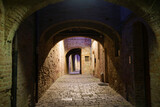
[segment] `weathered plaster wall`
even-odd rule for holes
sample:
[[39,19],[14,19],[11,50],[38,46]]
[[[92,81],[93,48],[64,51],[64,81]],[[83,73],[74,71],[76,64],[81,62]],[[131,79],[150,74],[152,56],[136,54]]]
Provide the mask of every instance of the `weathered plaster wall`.
[[[91,70],[90,66],[91,62],[90,57],[91,43],[91,39],[83,37],[74,37],[70,38],[64,40],[65,48],[66,55],[68,51],[75,48],[81,48],[81,61],[82,65],[81,66],[82,70],[82,74],[90,74],[91,71],[90,68]],[[89,61],[85,61],[85,56],[89,56]]]
[[60,77],[64,75],[65,63],[65,56],[64,45],[64,41],[61,41],[57,43],[50,51],[46,59],[45,60],[45,61],[39,72],[39,81],[38,85],[39,87],[38,94],[40,98],[43,94],[53,83],[54,82]]
[[102,73],[105,74],[105,52],[103,46],[101,44],[94,40],[92,40],[91,50],[93,50],[91,52],[92,56],[91,61],[92,59],[92,65],[91,63],[92,67],[91,65],[91,70],[93,73],[92,74],[96,77],[101,78],[101,75]]

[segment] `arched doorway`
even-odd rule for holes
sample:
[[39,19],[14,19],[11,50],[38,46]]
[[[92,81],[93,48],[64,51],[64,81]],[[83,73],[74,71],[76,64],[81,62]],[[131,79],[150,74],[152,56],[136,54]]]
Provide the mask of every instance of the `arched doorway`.
[[[66,55],[67,69],[69,74],[82,74],[81,69],[81,49],[77,48],[78,49],[73,49],[69,51]],[[77,62],[77,66],[76,64]],[[75,60],[76,59],[78,60]]]
[[[24,22],[23,22],[15,34],[14,42],[12,44],[12,66],[12,71],[13,69],[12,76],[12,85],[11,102],[11,106],[15,107],[17,106],[21,106],[25,105],[30,106],[34,106],[34,104],[36,100],[36,65],[37,67],[36,61],[37,63],[36,56],[36,45],[35,47],[36,38],[34,34],[35,34],[34,22],[32,22],[33,16],[31,16]],[[31,99],[27,101],[25,99]],[[31,24],[26,24],[29,23]],[[24,92],[23,94],[21,93]],[[25,30],[25,34],[24,32]]]
[[[135,22],[133,25],[133,51],[134,49],[133,58],[134,71],[135,85],[135,94],[136,92],[135,98],[137,103],[135,104],[138,106],[145,106],[149,107],[151,106],[150,91],[150,82],[149,65],[149,53],[148,36],[148,32],[146,26],[141,22]],[[139,95],[141,94],[141,96],[139,99]],[[143,102],[144,101],[146,102]]]
[[[112,59],[109,60],[112,61]],[[62,33],[61,31],[60,33]],[[99,40],[101,40],[100,38]],[[64,35],[63,34],[63,36],[64,36]],[[57,38],[57,40],[58,40],[58,39]],[[98,40],[98,39],[97,38],[97,40]],[[113,47],[114,47],[114,46],[113,45]],[[113,54],[113,53],[112,52],[112,54]],[[96,62],[96,61],[95,60],[95,62]],[[143,102],[143,104],[144,104],[144,103]],[[139,103],[139,105],[140,105],[140,104]]]

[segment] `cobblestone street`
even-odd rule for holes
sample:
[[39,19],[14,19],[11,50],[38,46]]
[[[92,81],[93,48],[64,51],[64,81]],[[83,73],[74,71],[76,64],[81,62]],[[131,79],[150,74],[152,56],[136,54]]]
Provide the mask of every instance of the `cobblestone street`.
[[45,93],[43,96],[36,105],[36,107],[131,107],[133,106],[129,103],[122,97],[118,94],[111,88],[108,86],[101,86],[97,84],[100,83],[99,79],[89,75],[65,75],[57,80]]

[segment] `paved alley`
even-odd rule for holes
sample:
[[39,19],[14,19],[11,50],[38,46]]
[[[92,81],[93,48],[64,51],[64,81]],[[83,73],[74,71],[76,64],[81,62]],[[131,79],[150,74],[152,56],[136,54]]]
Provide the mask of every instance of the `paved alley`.
[[45,93],[40,99],[38,103],[37,102],[36,107],[131,107],[133,106],[129,103],[122,97],[118,94],[111,88],[107,85],[104,86],[98,85],[100,83],[99,79],[89,75],[65,75],[57,80]]

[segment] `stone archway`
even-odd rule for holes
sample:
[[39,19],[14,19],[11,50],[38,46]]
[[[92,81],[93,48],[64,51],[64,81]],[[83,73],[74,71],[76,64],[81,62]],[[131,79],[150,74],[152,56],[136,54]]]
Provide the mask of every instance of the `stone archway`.
[[[43,33],[40,39],[39,46],[39,51],[38,49],[39,57],[39,69],[40,69],[51,48],[59,41],[69,37],[79,36],[86,37],[96,40],[104,47],[104,45],[107,46],[104,43],[104,41],[109,43],[108,46],[106,49],[112,48],[112,52],[116,53],[116,49],[120,49],[120,44],[121,40],[119,35],[115,30],[108,26],[102,23],[94,21],[84,20],[72,20],[64,22],[52,26],[50,27],[44,32]],[[62,33],[68,30],[75,31],[72,29],[87,30],[91,32],[90,34],[79,34],[81,35],[73,34],[64,34]],[[119,63],[114,63],[113,66],[115,66],[115,68],[116,73],[118,69],[117,67],[120,66]],[[107,81],[108,68],[107,68],[104,74],[105,76],[105,81]],[[105,62],[107,66],[107,59],[105,59]],[[115,60],[113,57],[111,60]],[[114,56],[115,54],[112,53],[114,58]],[[111,44],[113,45],[109,46]],[[106,55],[105,57],[107,57]],[[119,43],[116,43],[117,42]],[[118,46],[115,46],[116,45]],[[121,81],[122,83],[122,80]]]
[[[92,38],[98,41],[99,41],[100,45],[101,43],[103,48],[104,43],[103,40],[104,42],[104,36],[97,32],[88,28],[84,27],[76,27],[72,28],[73,27],[72,24],[71,25],[72,27],[70,28],[69,26],[69,29],[67,25],[66,29],[62,30],[64,29],[60,29],[53,31],[54,30],[51,30],[57,34],[53,35],[52,35],[52,31],[51,33],[52,37],[50,37],[48,41],[45,39],[46,36],[44,35],[40,36],[43,38],[39,39],[44,41],[40,41],[39,46],[43,46],[44,47],[40,47],[39,50],[39,60],[43,61],[42,60],[44,57],[44,59],[48,56],[42,56],[44,55],[48,55],[48,53],[47,53],[48,51],[44,50],[48,48],[49,51],[51,50],[49,48],[52,48],[57,42],[66,38],[77,36],[87,37],[88,38]],[[88,32],[89,30],[90,34],[87,34],[83,33],[83,35],[81,34],[78,35],[74,33],[75,34],[66,34],[65,35],[66,31],[70,30],[74,31],[76,29],[81,30],[79,31],[86,30]],[[40,69],[42,65],[39,65],[39,67]],[[48,42],[49,40],[50,42],[50,44],[48,44]],[[113,42],[113,41],[111,38],[111,42]],[[56,26],[53,29],[58,27]],[[75,26],[77,25],[79,24],[75,24]],[[106,36],[109,38],[111,37]],[[43,53],[46,52],[47,54]],[[42,63],[43,65],[43,62],[39,62]],[[41,90],[40,93],[42,93]],[[63,26],[62,24],[61,27]],[[78,25],[81,26],[83,25]],[[93,37],[92,35],[93,33]],[[115,43],[111,43],[113,44]],[[59,30],[61,31],[58,31]],[[57,32],[59,33],[56,33]]]
[[[31,15],[31,14],[44,7],[48,5],[49,4],[56,4],[54,3],[65,1],[63,0],[47,0],[43,2],[40,2],[37,0],[33,2],[34,1],[23,1],[19,2],[16,0],[13,1],[7,0],[3,2],[6,5],[7,15],[6,25],[10,24],[8,25],[11,25],[7,27],[6,32],[6,36],[7,40],[12,40],[14,35],[13,34],[16,30],[21,22],[27,17]],[[111,3],[126,7],[133,11],[134,12],[148,22],[152,27],[156,31],[157,31],[157,27],[159,23],[159,16],[155,15],[159,13],[159,1],[148,1],[148,2],[136,0],[137,1],[127,1],[123,0],[119,1],[111,0],[104,0],[110,2],[112,2]],[[13,20],[11,20],[9,19],[13,17]],[[14,16],[11,16],[11,14],[14,14]],[[153,18],[152,16],[158,16]],[[11,11],[14,10],[16,11]],[[154,23],[156,22],[157,24]],[[17,18],[18,16],[18,20]],[[155,22],[152,22],[153,21]]]
[[[94,31],[96,34],[97,35],[90,36],[88,35],[84,37],[87,37],[92,38],[98,41],[103,45],[104,45],[104,41],[105,37],[110,38],[117,48],[118,49],[120,49],[120,45],[121,39],[119,34],[113,29],[111,27],[99,22],[86,20],[70,20],[65,22],[59,23],[50,27],[44,32],[43,32],[39,42],[39,53],[40,53],[43,55],[39,57],[40,61],[40,65],[39,63],[40,67],[45,58],[50,50],[57,42],[66,38],[70,36],[64,37],[66,36],[61,36],[58,34],[66,30],[75,28],[86,29]],[[82,34],[81,36],[83,36]]]
[[[159,66],[159,61],[158,63],[157,59],[160,59],[160,57],[158,53],[160,52],[159,45],[160,45],[158,36],[160,35],[160,26],[159,28],[160,23],[159,18],[160,20],[158,13],[159,15],[159,2],[158,0],[152,1],[147,1],[149,2],[136,0],[129,1],[123,0],[118,1],[114,0],[107,0],[107,1],[118,4],[118,5],[122,5],[129,8],[130,9],[146,20],[149,25],[150,23],[150,25],[154,32],[156,36],[156,39],[158,47],[157,47],[154,45],[151,50],[153,51],[149,53],[150,59],[150,66],[151,76],[151,80],[152,94],[153,92],[152,98],[153,96],[152,100],[153,104],[158,102],[158,94],[154,94],[159,92],[156,87],[159,87],[159,72],[160,68],[156,66]],[[12,40],[15,32],[22,20],[23,20],[37,10],[45,6],[50,3],[54,2],[54,3],[58,1],[50,1],[39,2],[38,0],[33,2],[34,1],[22,1],[18,2],[18,0],[10,1],[11,0],[6,0],[4,1],[6,13],[5,30],[5,37],[2,33],[1,35],[4,36],[0,39],[6,43],[6,45],[1,47],[2,48],[5,50],[0,53],[3,54],[3,57],[1,61],[2,62],[2,66],[4,65],[8,65],[7,67],[10,67],[11,65],[11,43],[10,43]],[[8,73],[8,76],[10,79],[9,81],[11,81],[11,78]],[[4,69],[4,71],[8,71],[8,68],[6,69]],[[11,83],[9,83],[8,87],[11,86]],[[11,72],[13,70],[9,69],[11,74]],[[4,54],[5,52],[5,56]],[[7,59],[7,63],[6,61]]]
[[[124,50],[122,54],[127,54],[128,58],[123,57],[124,65],[123,70],[126,71],[127,75],[130,77],[128,78],[134,78],[134,83],[136,85],[132,88],[135,88],[135,101],[137,105],[141,105],[150,107],[151,106],[151,102],[149,101],[153,100],[152,97],[149,96],[153,95],[149,92],[151,92],[150,82],[151,74],[150,69],[151,71],[150,63],[152,63],[150,57],[149,53],[150,55],[152,52],[152,48],[150,48],[154,45],[156,47],[157,42],[154,34],[152,30],[141,18],[137,18],[133,17],[127,23],[124,28],[122,39],[126,37],[124,36],[128,36],[128,39],[124,40],[122,44],[123,49],[126,48],[126,49],[130,47],[130,50],[125,51]],[[132,68],[133,76],[133,77],[129,74],[127,72],[131,70]],[[127,63],[129,58],[128,68],[126,68],[126,62],[127,60]],[[128,84],[127,87],[131,88],[131,83],[126,83]],[[147,104],[143,105],[145,103],[140,101],[142,98],[146,103]],[[141,99],[139,99],[138,93],[141,93]],[[129,42],[128,46],[124,46]],[[143,92],[143,96],[142,94]]]
[[[82,72],[81,67],[81,49],[79,48],[76,48],[69,50],[66,55],[67,69],[68,75],[70,73],[69,66],[69,59],[70,55],[79,55],[80,57],[80,72],[78,73],[82,74],[81,70]],[[72,60],[73,60],[73,59],[72,58]]]

